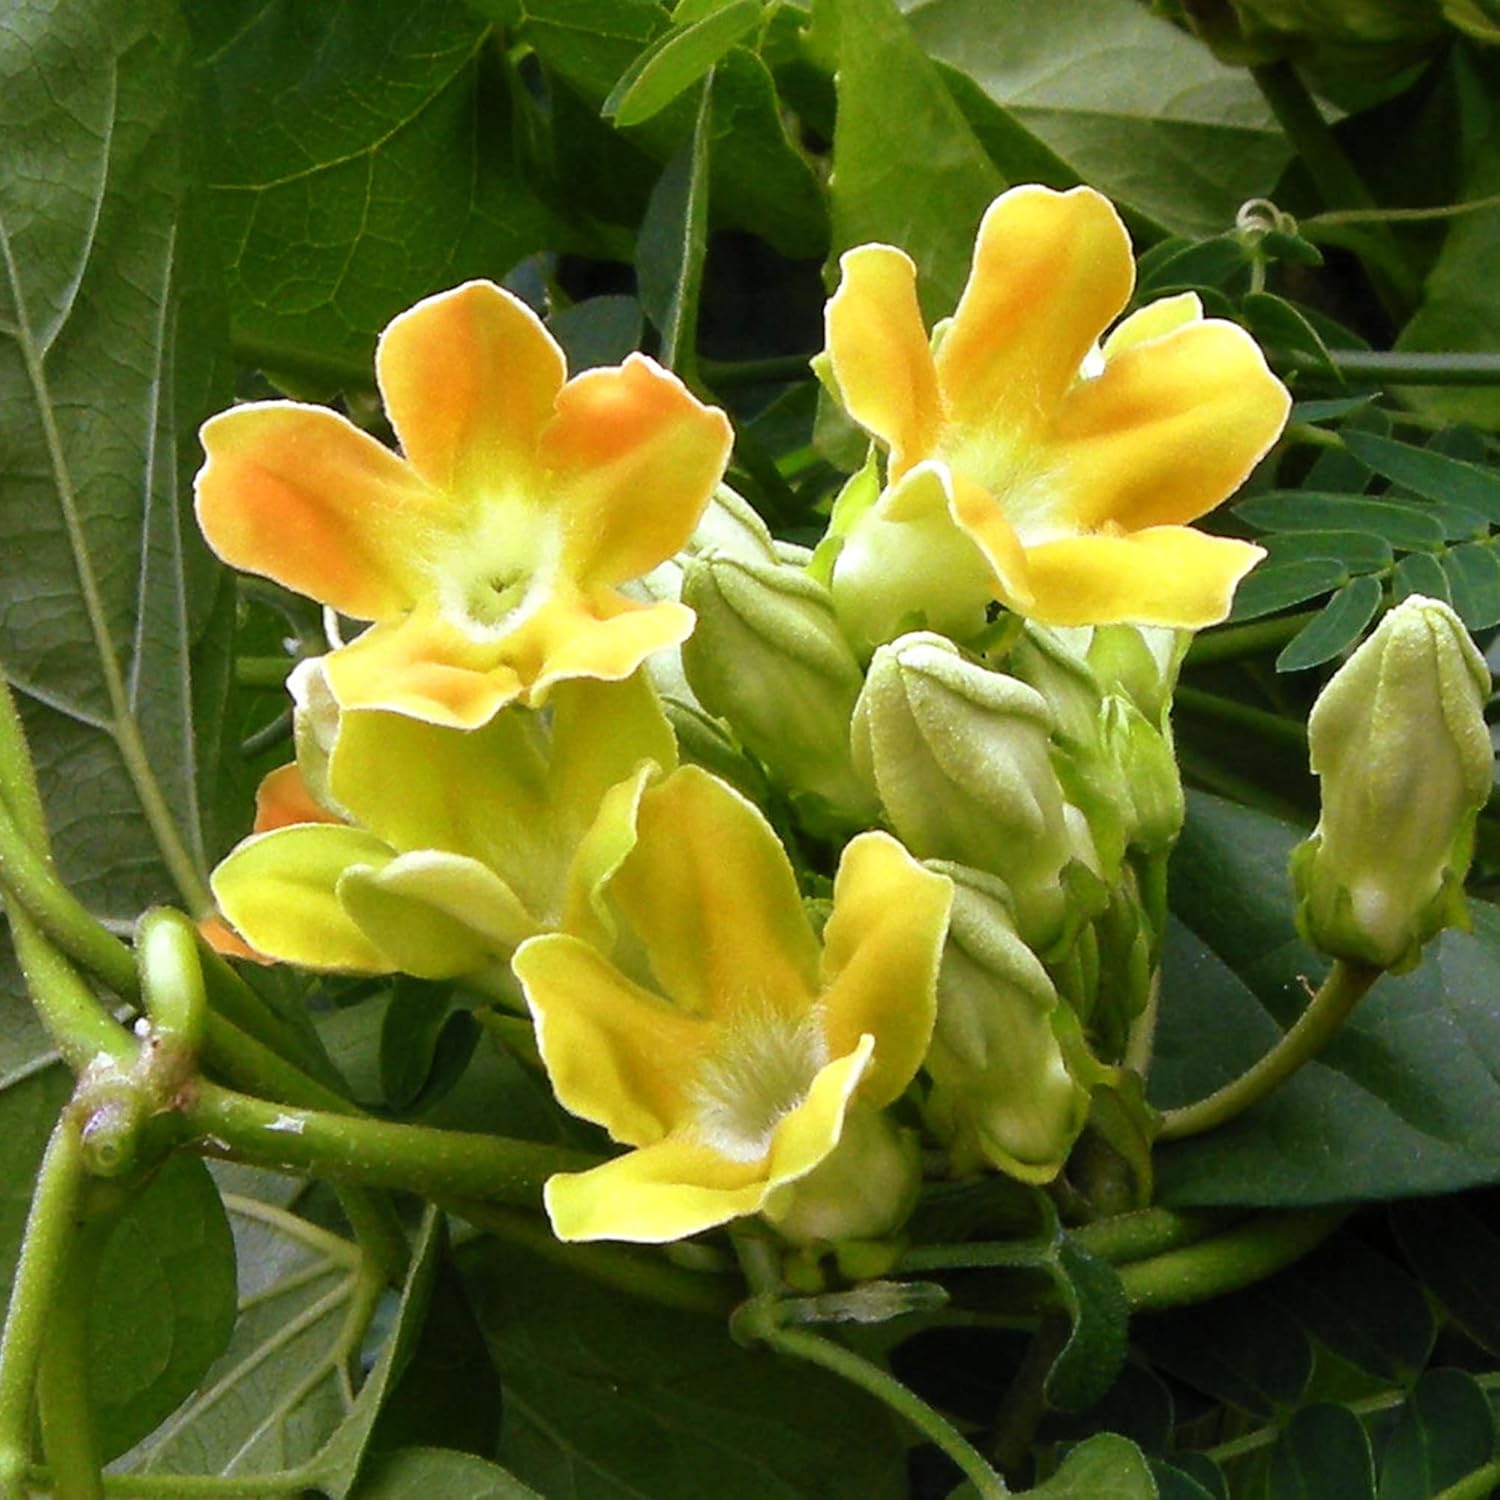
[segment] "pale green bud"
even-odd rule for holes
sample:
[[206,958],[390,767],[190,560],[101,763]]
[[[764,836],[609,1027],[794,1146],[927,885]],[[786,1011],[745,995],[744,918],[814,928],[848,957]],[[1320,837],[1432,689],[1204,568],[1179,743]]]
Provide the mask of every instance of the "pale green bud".
[[748,561],[709,551],[687,562],[682,598],[698,615],[694,632],[681,650],[688,682],[703,707],[731,724],[741,741],[787,788],[820,798],[842,816],[862,824],[872,819],[877,807],[866,785],[855,775],[850,754],[850,719],[864,679],[858,662],[839,629],[826,589],[799,567]]
[[966,659],[950,641],[928,632],[904,636],[876,652],[854,713],[852,743],[855,766],[877,792],[895,832],[917,857],[950,860],[999,875],[1010,888],[1021,932],[1032,947],[1044,951],[1062,935],[1069,913],[1064,871],[1074,857],[1075,831],[1069,826],[1061,787],[1051,761],[1051,715],[1042,697],[1026,684]]
[[1185,814],[1183,789],[1171,739],[1146,718],[1130,699],[1112,694],[1104,700],[1100,722],[1107,754],[1117,772],[1125,800],[1124,834],[1129,847],[1148,854],[1165,853],[1180,833]]
[[1462,889],[1471,853],[1475,820],[1493,785],[1493,750],[1482,712],[1490,690],[1490,673],[1460,621],[1445,603],[1414,595],[1401,602],[1326,685],[1309,718],[1310,764],[1321,780],[1322,812],[1315,833],[1292,855],[1299,921],[1311,943],[1330,955],[1400,972],[1417,964],[1423,943],[1446,925],[1467,926]]
[[1191,631],[1123,624],[1090,629],[1086,649],[1086,657],[1103,691],[1119,693],[1129,698],[1146,718],[1163,730],[1167,729],[1173,693],[1182,664],[1194,636]]
[[928,1103],[929,1124],[947,1145],[960,1172],[985,1163],[1029,1183],[1050,1181],[1061,1167],[1087,1116],[1088,1095],[1069,1074],[1052,1022],[1059,1000],[1045,969],[1018,936],[1004,884],[981,872],[943,862],[934,866],[954,882],[954,902],[938,980],[938,1015],[925,1066],[934,1084]]
[[847,1113],[837,1147],[808,1175],[775,1191],[762,1212],[784,1238],[799,1245],[878,1240],[894,1234],[903,1226],[917,1200],[921,1182],[920,1151],[914,1134],[897,1126],[886,1112],[855,1103]]

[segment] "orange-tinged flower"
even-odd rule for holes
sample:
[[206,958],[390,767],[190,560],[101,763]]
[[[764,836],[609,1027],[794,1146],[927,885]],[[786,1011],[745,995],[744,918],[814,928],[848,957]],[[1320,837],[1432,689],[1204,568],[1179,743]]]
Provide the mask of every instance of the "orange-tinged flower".
[[564,355],[538,318],[521,301],[488,282],[476,281],[427,299],[395,319],[379,339],[377,381],[404,457],[398,456],[331,410],[284,401],[246,404],[211,419],[201,432],[207,458],[196,483],[198,518],[211,545],[234,567],[266,575],[353,618],[376,622],[363,635],[326,658],[327,678],[342,707],[388,709],[453,727],[477,727],[510,701],[537,702],[556,681],[580,677],[622,680],[652,651],[679,644],[691,630],[692,612],[675,602],[633,602],[617,590],[681,549],[724,470],[732,435],[724,414],[697,401],[676,377],[642,355],[565,380]]
[[833,380],[850,415],[889,448],[887,486],[877,502],[852,524],[834,566],[834,592],[870,646],[890,637],[915,609],[936,628],[961,630],[981,621],[988,596],[1049,625],[1141,623],[1197,628],[1225,617],[1237,582],[1263,553],[1250,543],[1206,535],[1187,526],[1231,494],[1278,437],[1290,400],[1249,335],[1232,323],[1204,318],[1196,295],[1185,294],[1146,305],[1097,342],[1130,299],[1135,271],[1128,236],[1111,203],[1088,187],[1063,193],[1029,185],[1009,190],[991,205],[981,224],[970,277],[953,317],[929,344],[917,303],[914,264],[900,249],[876,243],[844,254],[841,285],[827,308],[827,347]]

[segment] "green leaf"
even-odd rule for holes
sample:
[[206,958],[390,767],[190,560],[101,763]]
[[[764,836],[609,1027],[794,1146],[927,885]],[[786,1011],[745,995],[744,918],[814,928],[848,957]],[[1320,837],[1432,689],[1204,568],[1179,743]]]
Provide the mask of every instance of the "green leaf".
[[198,460],[195,425],[224,399],[223,337],[210,247],[201,242],[201,194],[180,108],[191,81],[178,9],[166,0],[83,0],[64,9],[45,3],[11,4],[0,32],[0,124],[12,170],[0,174],[0,529],[13,542],[0,557],[0,663],[24,696],[22,706],[53,824],[60,872],[96,913],[126,923],[176,885],[191,905],[205,905],[200,874],[212,837],[202,812],[213,805],[229,619],[214,612],[227,578],[205,549],[190,518],[190,478]]
[[1490,543],[1476,543],[1454,548],[1441,558],[1453,605],[1471,631],[1485,629],[1500,622],[1500,558]]
[[814,0],[815,26],[825,25],[825,15],[836,18],[839,53],[831,199],[834,253],[873,240],[905,248],[919,267],[919,297],[929,321],[952,312],[966,278],[978,223],[989,202],[1007,185],[968,126],[937,71],[890,0]]
[[1414,594],[1440,599],[1444,602],[1451,602],[1446,572],[1437,558],[1428,553],[1415,553],[1402,558],[1395,571],[1392,582],[1392,595],[1394,603]]
[[1138,264],[1138,295],[1143,298],[1158,295],[1165,290],[1186,287],[1216,288],[1249,264],[1249,257],[1244,243],[1238,236],[1226,234],[1199,241],[1170,238],[1146,250],[1140,257]]
[[233,1237],[217,1189],[205,1165],[194,1157],[171,1157],[110,1229],[96,1273],[89,1316],[89,1385],[102,1457],[112,1460],[146,1437],[186,1399],[228,1344],[236,1316],[236,1279]]
[[1335,420],[1347,416],[1365,406],[1374,398],[1370,393],[1340,398],[1300,401],[1294,403],[1290,421],[1314,424]]
[[710,83],[703,88],[694,131],[663,173],[652,196],[637,244],[636,265],[641,305],[661,336],[660,360],[692,381],[697,364],[696,331],[707,241],[709,165],[711,149],[713,90]]
[[1066,1235],[1059,1244],[1057,1290],[1073,1322],[1068,1340],[1049,1370],[1043,1387],[1049,1405],[1057,1411],[1082,1412],[1096,1403],[1116,1381],[1127,1352],[1128,1300],[1118,1274],[1109,1263],[1088,1254]]
[[1500,525],[1500,473],[1427,449],[1415,447],[1374,434],[1347,429],[1342,435],[1349,450],[1370,469],[1429,499],[1455,504],[1481,516],[1493,524]]
[[1424,1286],[1468,1336],[1492,1354],[1500,1356],[1500,1300],[1494,1272],[1500,1258],[1500,1240],[1482,1219],[1459,1201],[1442,1199],[1393,1207],[1390,1221],[1402,1249],[1421,1279]]
[[602,113],[621,128],[639,124],[655,115],[705,75],[734,45],[759,25],[763,14],[760,0],[731,0],[685,25],[678,25],[648,46],[619,78],[602,106]]
[[1354,644],[1379,609],[1383,595],[1379,581],[1369,575],[1355,579],[1331,599],[1317,617],[1280,652],[1275,665],[1278,672],[1298,671],[1322,664]]
[[1055,1474],[1044,1483],[1024,1492],[1041,1500],[1157,1500],[1158,1488],[1146,1460],[1134,1443],[1114,1433],[1099,1433],[1070,1449]]
[[[1075,0],[1063,7],[1046,0],[918,0],[907,9],[913,35],[929,55],[963,72],[1086,182],[1172,232],[1197,237],[1229,228],[1242,201],[1271,192],[1289,155],[1288,145],[1245,72],[1218,63],[1206,48],[1132,0]],[[897,130],[905,114],[892,103],[892,128]]]
[[506,1418],[497,1459],[543,1495],[588,1500],[701,1500],[708,1487],[718,1500],[900,1500],[907,1494],[901,1443],[890,1415],[863,1394],[822,1371],[734,1345],[721,1321],[646,1303],[585,1279],[552,1257],[540,1259],[512,1245],[486,1239],[463,1247],[458,1260],[504,1385]]
[[1439,547],[1445,538],[1443,524],[1420,504],[1359,496],[1297,491],[1272,491],[1234,506],[1235,516],[1259,530],[1273,532],[1310,530],[1317,531],[1352,529],[1365,530],[1382,537],[1398,549],[1422,549]]
[[1296,1404],[1313,1375],[1313,1349],[1299,1324],[1261,1291],[1254,1289],[1229,1298],[1140,1320],[1135,1337],[1155,1365],[1211,1397],[1258,1416],[1267,1417]]
[[1369,532],[1352,530],[1285,532],[1269,536],[1264,541],[1268,554],[1268,563],[1284,564],[1299,559],[1335,559],[1352,573],[1382,570],[1393,565],[1394,553],[1390,543],[1384,538]]
[[375,337],[391,318],[423,296],[479,275],[496,279],[532,251],[586,247],[539,197],[518,162],[514,118],[522,106],[484,20],[454,0],[370,0],[356,7],[306,6],[295,0],[223,0],[215,6],[188,6],[205,87],[220,128],[211,139],[211,209],[224,250],[232,318],[253,362],[274,367],[277,348],[336,355],[367,371]]
[[1455,1369],[1436,1369],[1424,1374],[1410,1395],[1391,1434],[1381,1461],[1378,1494],[1380,1500],[1427,1500],[1488,1463],[1495,1453],[1495,1417],[1488,1395],[1471,1374]]
[[424,1094],[430,1095],[457,1080],[472,1053],[479,1028],[457,1000],[450,985],[431,983],[399,975],[392,984],[392,998],[383,1015],[379,1040],[379,1062],[382,1097],[397,1113],[412,1109]]
[[1257,566],[1240,585],[1236,593],[1230,620],[1236,622],[1254,619],[1323,595],[1347,582],[1349,575],[1346,565],[1337,558],[1315,555],[1285,561],[1273,556]]
[[1375,1500],[1375,1479],[1369,1439],[1359,1418],[1346,1407],[1330,1403],[1314,1405],[1296,1412],[1279,1436],[1270,1456],[1269,1489],[1280,1500],[1324,1500],[1335,1495],[1341,1500]]
[[1172,1464],[1154,1457],[1151,1461],[1151,1469],[1157,1483],[1160,1500],[1227,1500],[1227,1494],[1222,1487],[1222,1478],[1218,1489],[1210,1489],[1194,1474],[1179,1466],[1185,1458],[1197,1455],[1175,1455]]
[[1252,332],[1262,344],[1280,351],[1300,354],[1310,357],[1320,373],[1342,384],[1342,378],[1331,360],[1327,346],[1302,311],[1289,301],[1273,294],[1251,292],[1241,299],[1241,311]]
[[[1211,1133],[1164,1147],[1157,1156],[1159,1197],[1173,1205],[1306,1206],[1450,1191],[1500,1179],[1500,1024],[1490,999],[1500,986],[1500,912],[1475,902],[1473,934],[1449,931],[1432,945],[1422,966],[1409,975],[1382,978],[1327,1049],[1259,1104]],[[1315,983],[1325,967],[1295,932],[1287,862],[1300,831],[1274,818],[1196,794],[1170,872],[1173,911],[1163,957],[1164,997],[1151,1082],[1152,1102],[1166,1108],[1204,1097],[1245,1070],[1274,1045],[1307,1003],[1303,980]]]
[[542,1500],[541,1496],[499,1466],[466,1452],[418,1447],[410,1447],[377,1456],[351,1496],[351,1500]]

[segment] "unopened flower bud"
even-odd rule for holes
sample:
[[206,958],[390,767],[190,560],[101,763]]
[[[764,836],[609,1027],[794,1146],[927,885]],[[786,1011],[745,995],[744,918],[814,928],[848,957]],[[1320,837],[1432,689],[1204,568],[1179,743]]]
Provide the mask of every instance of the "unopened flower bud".
[[876,790],[895,831],[917,857],[950,860],[999,875],[1010,889],[1021,934],[1040,952],[1061,935],[1068,917],[1068,894],[1061,876],[1074,855],[1061,786],[1051,762],[1051,716],[1042,697],[1026,684],[965,659],[950,641],[927,632],[904,636],[876,652],[854,714],[852,742],[855,765]]
[[1400,972],[1416,966],[1423,943],[1446,925],[1468,925],[1461,890],[1471,854],[1475,820],[1493,785],[1493,751],[1482,711],[1490,689],[1489,670],[1456,615],[1445,603],[1414,595],[1401,602],[1326,685],[1309,718],[1311,766],[1321,780],[1322,808],[1318,828],[1292,855],[1300,924],[1311,943],[1330,955]]
[[784,1238],[799,1245],[878,1240],[899,1232],[915,1204],[921,1183],[920,1154],[914,1134],[901,1128],[883,1111],[855,1104],[846,1115],[839,1144],[811,1173],[774,1193],[763,1211]]
[[1182,828],[1186,807],[1172,740],[1146,718],[1131,700],[1113,693],[1104,700],[1101,717],[1104,746],[1117,771],[1126,801],[1124,827],[1127,846],[1147,854],[1162,854],[1171,848]]
[[683,663],[689,683],[704,708],[730,722],[743,744],[788,788],[821,798],[841,815],[861,824],[872,818],[876,807],[867,787],[855,775],[850,756],[850,719],[864,678],[858,663],[838,628],[826,590],[799,567],[748,561],[710,551],[687,562],[682,598],[698,615],[694,633],[683,646]]
[[1055,1176],[1084,1123],[1089,1099],[1069,1074],[1051,1020],[1060,1000],[1045,970],[1017,933],[1004,884],[980,872],[945,863],[936,866],[954,881],[954,903],[938,981],[938,1017],[925,1066],[935,1085],[928,1101],[929,1122],[948,1146],[960,1172],[986,1163],[1027,1182],[1046,1182]]

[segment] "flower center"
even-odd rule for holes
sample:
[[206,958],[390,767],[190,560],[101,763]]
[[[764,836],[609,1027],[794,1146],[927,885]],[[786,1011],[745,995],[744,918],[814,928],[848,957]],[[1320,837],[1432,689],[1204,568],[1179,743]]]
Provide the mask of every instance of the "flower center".
[[814,1079],[829,1060],[827,1046],[815,1011],[794,1019],[779,1013],[763,1011],[739,1015],[723,1026],[716,1051],[701,1064],[692,1095],[697,1132],[703,1143],[734,1162],[755,1162],[767,1156],[777,1125],[803,1102]]
[[942,454],[956,471],[986,489],[1025,547],[1076,533],[1077,527],[1068,522],[1065,514],[1066,494],[1057,466],[1049,463],[1048,447],[1036,436],[1019,441],[1011,434],[984,430],[956,433],[942,445]]
[[475,519],[442,561],[440,572],[441,611],[472,639],[489,642],[511,632],[553,592],[561,560],[561,534],[551,517],[520,497],[493,498],[478,506]]

